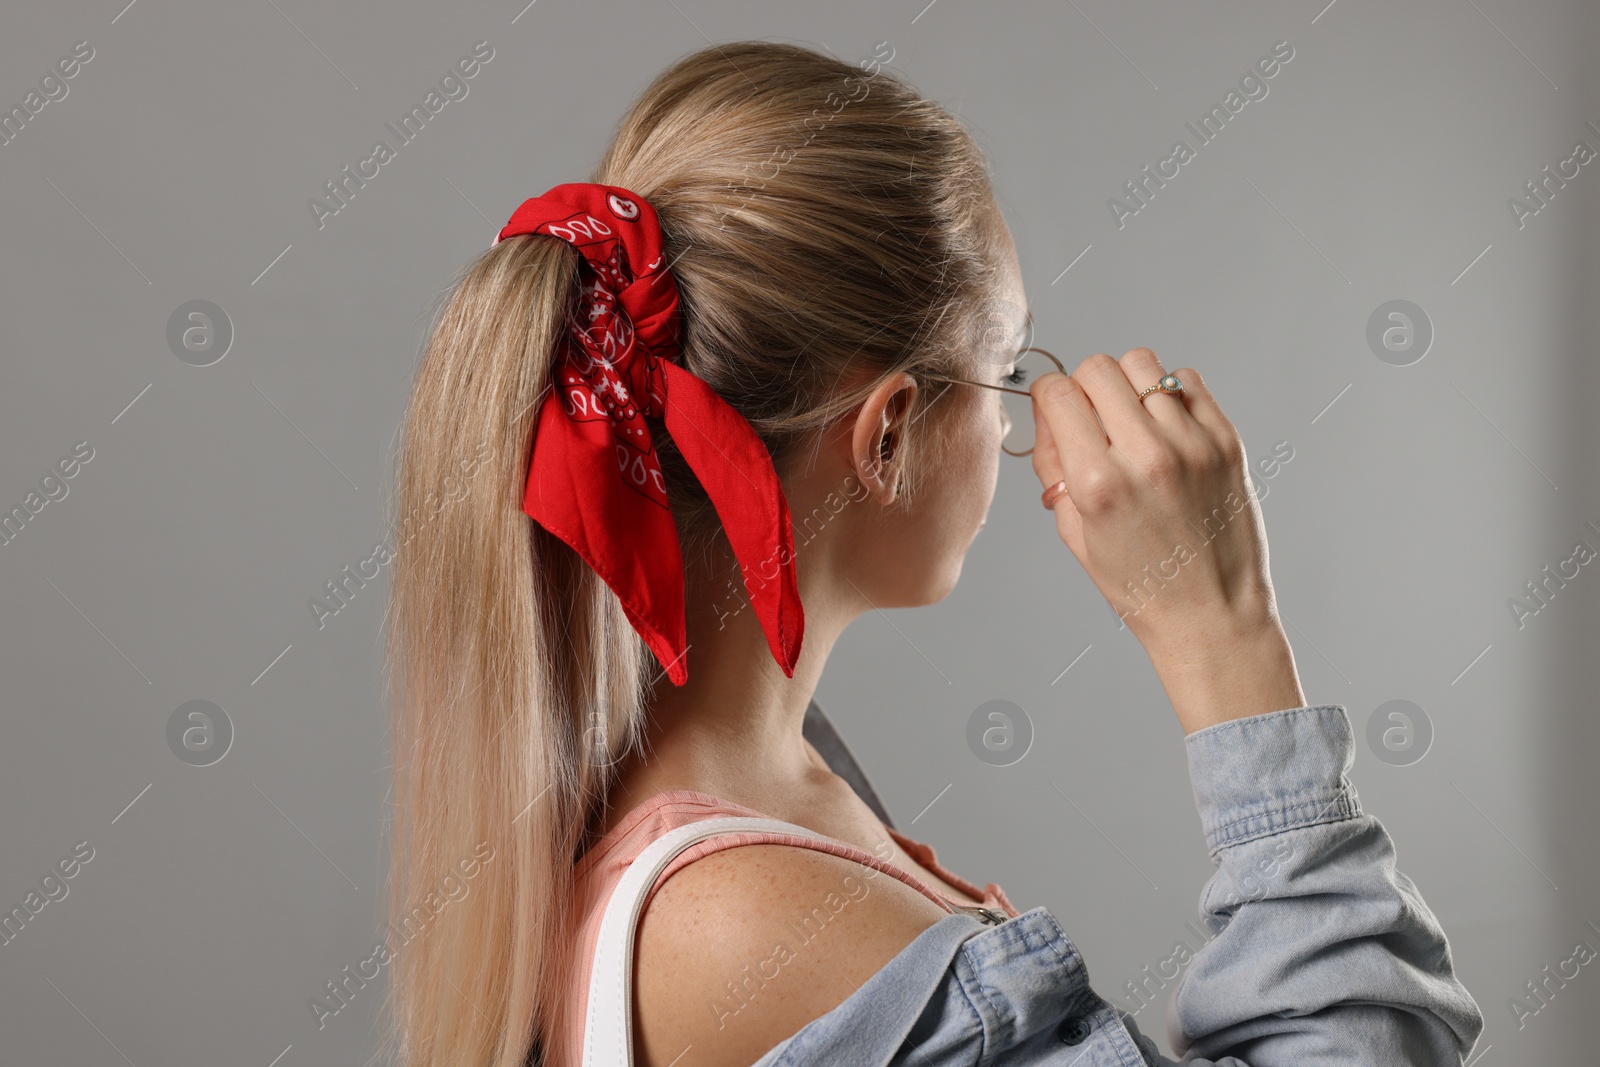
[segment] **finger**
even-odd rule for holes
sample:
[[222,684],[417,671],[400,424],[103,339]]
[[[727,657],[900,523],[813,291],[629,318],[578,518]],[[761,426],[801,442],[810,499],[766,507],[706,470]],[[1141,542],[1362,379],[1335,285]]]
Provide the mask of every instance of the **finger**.
[[1064,480],[1064,465],[1047,422],[1041,413],[1039,403],[1036,397],[1032,402],[1032,416],[1034,420],[1034,446],[1030,457],[1033,469],[1045,488]]
[[1183,384],[1183,391],[1181,395],[1192,418],[1215,442],[1226,442],[1236,439],[1239,435],[1234,425],[1221,408],[1198,371],[1193,368],[1186,367],[1174,372]]
[[[1048,487],[1066,481],[1062,460],[1048,424],[1040,415],[1037,399],[1034,403],[1035,443],[1032,455],[1033,467],[1043,486]],[[1054,513],[1058,534],[1073,552],[1081,559],[1083,550],[1082,519],[1073,501],[1070,491],[1059,494],[1050,510]]]
[[[1071,487],[1086,464],[1102,462],[1110,444],[1099,424],[1093,405],[1079,383],[1072,376],[1059,372],[1051,372],[1038,378],[1031,387],[1035,425],[1035,470],[1046,486],[1065,479]],[[1047,456],[1040,456],[1042,443],[1049,440]]]
[[[1135,400],[1139,399],[1138,394],[1155,385],[1167,374],[1157,354],[1147,348],[1135,348],[1124,354],[1118,362],[1126,378],[1135,389]],[[1183,401],[1181,393],[1168,393],[1158,390],[1139,400],[1148,416],[1159,424],[1182,433],[1190,430],[1192,417]]]
[[1169,435],[1161,432],[1161,426],[1138,398],[1137,393],[1120,363],[1105,353],[1096,353],[1083,361],[1072,373],[1072,377],[1080,382],[1099,416],[1112,446],[1126,452],[1131,445],[1136,453],[1153,439],[1166,439]]

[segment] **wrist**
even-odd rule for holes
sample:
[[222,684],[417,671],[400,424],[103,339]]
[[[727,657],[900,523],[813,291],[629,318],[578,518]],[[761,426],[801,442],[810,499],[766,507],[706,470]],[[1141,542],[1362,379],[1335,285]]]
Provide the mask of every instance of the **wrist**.
[[1186,734],[1224,722],[1306,705],[1292,651],[1281,625],[1275,617],[1268,622],[1239,626],[1214,626],[1187,640],[1150,649],[1151,661]]

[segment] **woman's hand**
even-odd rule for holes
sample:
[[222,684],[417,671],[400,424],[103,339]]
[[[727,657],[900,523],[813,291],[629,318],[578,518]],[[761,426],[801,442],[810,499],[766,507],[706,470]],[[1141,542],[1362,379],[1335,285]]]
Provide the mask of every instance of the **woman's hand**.
[[1069,375],[1051,372],[1031,386],[1036,438],[1031,461],[1043,487],[1065,481],[1066,491],[1053,505],[1058,533],[1104,596],[1149,653],[1186,728],[1191,731],[1217,721],[1304,705],[1292,659],[1278,618],[1269,571],[1265,527],[1248,476],[1242,440],[1194,368],[1177,370],[1183,393],[1137,395],[1166,374],[1153,350],[1137,347],[1118,360],[1100,352],[1088,358]]

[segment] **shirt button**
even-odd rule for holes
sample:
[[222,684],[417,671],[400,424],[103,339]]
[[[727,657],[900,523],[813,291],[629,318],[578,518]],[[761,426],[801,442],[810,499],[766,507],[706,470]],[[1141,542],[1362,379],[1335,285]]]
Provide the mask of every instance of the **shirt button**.
[[1064,1020],[1057,1028],[1056,1033],[1059,1039],[1066,1045],[1077,1045],[1086,1039],[1092,1030],[1089,1021],[1081,1017],[1074,1017]]

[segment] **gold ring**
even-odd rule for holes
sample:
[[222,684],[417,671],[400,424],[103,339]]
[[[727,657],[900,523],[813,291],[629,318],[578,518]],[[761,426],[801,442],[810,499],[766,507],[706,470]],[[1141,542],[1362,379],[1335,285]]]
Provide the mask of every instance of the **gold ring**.
[[1157,384],[1148,388],[1139,394],[1137,399],[1141,401],[1150,394],[1158,391],[1170,394],[1177,394],[1182,392],[1183,386],[1176,376],[1168,374],[1162,377]]

